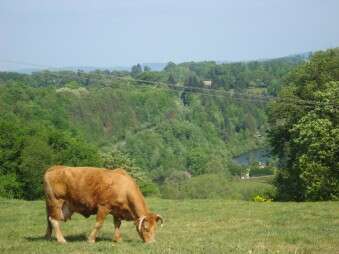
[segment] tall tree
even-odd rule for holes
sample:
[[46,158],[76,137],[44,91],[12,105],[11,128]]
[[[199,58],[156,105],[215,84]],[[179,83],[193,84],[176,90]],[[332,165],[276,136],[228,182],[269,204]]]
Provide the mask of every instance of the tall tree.
[[270,125],[269,134],[270,142],[273,148],[273,152],[279,157],[280,169],[275,182],[278,189],[278,198],[285,200],[326,200],[339,198],[339,129],[338,125],[339,85],[339,49],[316,53],[310,61],[301,66],[291,73],[288,79],[289,85],[282,89],[278,100],[269,107],[269,121]]

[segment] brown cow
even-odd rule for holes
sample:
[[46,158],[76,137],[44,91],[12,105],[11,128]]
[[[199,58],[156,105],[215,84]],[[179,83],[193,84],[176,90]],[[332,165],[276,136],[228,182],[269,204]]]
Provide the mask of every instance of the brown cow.
[[88,238],[88,242],[94,243],[98,232],[102,226],[106,215],[113,214],[115,230],[113,240],[117,241],[121,240],[120,230],[121,220],[134,221],[138,233],[145,243],[154,242],[156,225],[159,220],[163,222],[161,216],[150,212],[146,204],[143,196],[139,188],[133,179],[122,169],[111,170],[98,168],[86,167],[77,167],[53,166],[46,171],[44,177],[44,188],[46,196],[47,222],[46,238],[50,239],[53,227],[58,242],[65,243],[66,241],[63,236],[60,228],[59,221],[66,221],[71,218],[72,214],[76,212],[81,214],[87,218],[91,215],[96,214],[96,223],[94,228]]

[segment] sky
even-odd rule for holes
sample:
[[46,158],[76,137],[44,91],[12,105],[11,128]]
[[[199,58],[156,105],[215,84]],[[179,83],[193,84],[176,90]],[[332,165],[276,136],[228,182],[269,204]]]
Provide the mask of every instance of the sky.
[[98,67],[127,66],[138,63],[200,61],[206,60],[225,61],[236,61],[271,58],[318,50],[339,46],[339,0],[171,0],[8,0],[0,0],[0,69],[21,67],[4,61],[16,61],[56,67],[75,66],[94,66]]

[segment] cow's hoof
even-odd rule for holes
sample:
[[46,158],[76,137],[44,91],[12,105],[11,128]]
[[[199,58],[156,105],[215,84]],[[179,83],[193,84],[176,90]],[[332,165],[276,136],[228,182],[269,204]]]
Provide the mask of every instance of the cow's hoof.
[[113,242],[118,243],[118,242],[122,242],[122,238],[115,238],[114,237]]
[[58,240],[58,243],[62,244],[66,244],[68,242],[64,239],[60,239],[62,240]]
[[95,242],[95,240],[93,239],[88,239],[87,242],[91,244],[94,244]]
[[148,245],[149,244],[154,244],[155,242],[155,240],[151,240],[149,241],[143,242]]

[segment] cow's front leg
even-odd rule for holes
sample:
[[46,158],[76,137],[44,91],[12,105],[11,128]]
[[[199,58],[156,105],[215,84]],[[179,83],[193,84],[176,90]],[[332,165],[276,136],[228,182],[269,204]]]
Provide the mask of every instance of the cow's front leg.
[[98,211],[96,217],[96,223],[94,227],[94,228],[89,236],[88,241],[90,243],[95,243],[96,238],[97,234],[102,226],[104,222],[106,216],[109,212],[109,211],[106,207],[100,206],[98,209]]
[[114,216],[113,215],[114,223],[114,228],[115,226],[113,241],[118,242],[122,240],[120,231],[121,221],[118,217]]

